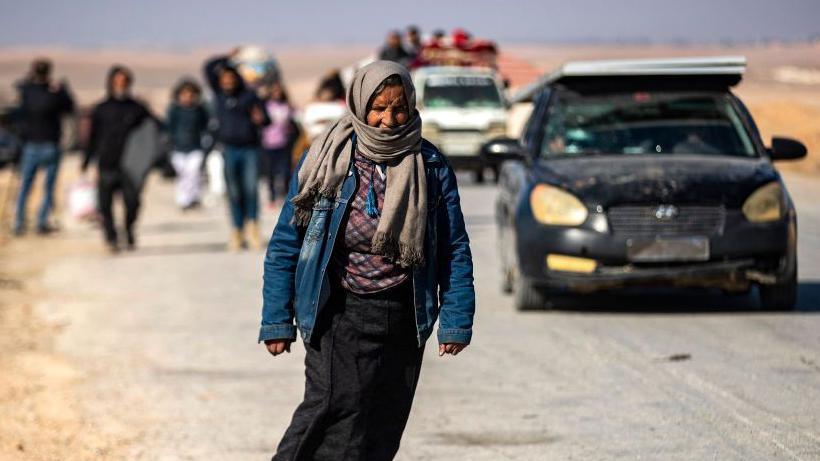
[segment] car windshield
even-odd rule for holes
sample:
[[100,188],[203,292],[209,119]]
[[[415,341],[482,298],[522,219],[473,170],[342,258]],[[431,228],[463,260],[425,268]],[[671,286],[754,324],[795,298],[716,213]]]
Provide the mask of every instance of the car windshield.
[[747,156],[755,156],[755,150],[728,93],[675,93],[662,91],[583,95],[566,91],[558,91],[551,101],[541,146],[541,157],[607,154],[635,155],[642,154],[689,154]]
[[490,77],[474,76],[442,76],[432,75],[425,80],[423,103],[426,108],[497,108],[502,107],[502,100],[494,80]]

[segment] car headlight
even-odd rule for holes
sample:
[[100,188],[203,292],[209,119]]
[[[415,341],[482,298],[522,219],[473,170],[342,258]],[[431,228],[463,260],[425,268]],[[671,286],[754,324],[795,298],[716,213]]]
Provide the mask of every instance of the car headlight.
[[575,226],[582,224],[587,219],[588,211],[584,204],[577,198],[571,194],[556,187],[544,184],[538,184],[532,191],[530,195],[530,204],[534,218],[541,223],[550,225]]
[[768,222],[780,220],[785,215],[785,199],[781,184],[775,181],[762,186],[753,192],[747,199],[743,205],[742,209],[743,213],[748,220],[752,222]]

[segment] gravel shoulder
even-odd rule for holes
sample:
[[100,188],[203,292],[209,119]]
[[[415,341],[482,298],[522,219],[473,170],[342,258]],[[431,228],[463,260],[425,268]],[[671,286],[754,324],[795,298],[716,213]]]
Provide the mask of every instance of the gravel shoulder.
[[[0,352],[0,436],[0,460],[65,460],[118,459],[122,448],[134,436],[127,431],[118,431],[105,425],[105,420],[94,419],[86,412],[80,389],[91,379],[78,360],[57,351],[56,340],[69,325],[56,318],[45,318],[39,311],[42,302],[55,302],[42,282],[44,274],[55,260],[96,250],[94,246],[84,248],[66,237],[39,239],[31,237],[11,240],[5,235],[0,235]],[[13,179],[8,170],[0,172],[0,189],[5,189]],[[39,201],[35,193],[34,202]]]

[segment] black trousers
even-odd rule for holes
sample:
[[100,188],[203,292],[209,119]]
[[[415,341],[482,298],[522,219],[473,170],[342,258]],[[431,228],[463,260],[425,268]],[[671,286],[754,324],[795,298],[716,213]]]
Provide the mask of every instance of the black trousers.
[[297,408],[272,461],[343,460],[360,460],[373,461],[392,460],[396,453],[411,409],[422,361],[423,349],[418,347],[410,282],[398,287],[369,296],[358,295],[336,288],[320,316],[320,322],[310,344],[306,344],[306,382],[304,400]]
[[125,228],[130,240],[133,235],[133,227],[138,215],[140,204],[139,187],[123,172],[116,170],[100,170],[98,184],[98,207],[102,218],[105,237],[109,243],[116,243],[117,237],[112,208],[115,192],[121,191],[125,209]]
[[287,194],[291,172],[290,142],[286,147],[278,149],[263,149],[259,158],[261,175],[265,178],[267,185],[269,196],[271,202],[275,200],[277,195],[276,186],[277,177],[282,179],[281,196],[284,198]]

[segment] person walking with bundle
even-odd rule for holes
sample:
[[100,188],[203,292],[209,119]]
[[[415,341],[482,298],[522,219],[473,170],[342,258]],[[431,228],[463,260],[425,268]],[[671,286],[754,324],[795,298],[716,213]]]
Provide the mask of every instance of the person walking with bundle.
[[349,112],[312,143],[292,179],[288,196],[269,244],[264,263],[262,320],[258,338],[274,357],[290,349],[298,326],[306,347],[306,382],[303,402],[298,406],[272,460],[276,461],[349,460],[388,461],[396,455],[412,406],[426,341],[439,317],[438,354],[459,354],[471,341],[475,302],[472,259],[454,172],[440,152],[421,136],[422,122],[416,109],[415,88],[406,67],[394,62],[377,61],[356,71],[347,94]]
[[95,106],[92,112],[89,140],[81,170],[84,175],[93,159],[97,160],[98,205],[102,220],[105,239],[109,249],[113,253],[119,251],[118,233],[115,226],[113,215],[113,200],[116,192],[121,192],[125,208],[125,229],[127,249],[134,250],[136,243],[134,227],[138,216],[140,205],[141,184],[123,168],[123,156],[129,135],[144,121],[151,116],[147,108],[131,96],[133,74],[128,68],[116,64],[108,72],[106,83],[107,95],[104,100]]
[[51,80],[51,62],[45,59],[37,59],[32,63],[30,75],[18,86],[20,102],[19,113],[22,129],[21,134],[23,145],[20,163],[21,185],[16,205],[16,215],[13,231],[16,236],[24,235],[26,224],[26,204],[38,169],[45,169],[44,193],[37,220],[37,234],[47,234],[54,231],[48,221],[53,205],[54,190],[61,156],[60,145],[62,117],[74,110],[74,102],[64,82],[57,84]]
[[230,55],[215,57],[207,62],[204,68],[205,76],[214,94],[216,116],[218,123],[216,138],[223,146],[224,166],[232,223],[232,229],[229,239],[228,248],[233,251],[237,251],[247,244],[251,249],[260,249],[261,245],[258,223],[258,168],[260,144],[259,129],[271,123],[264,106],[254,92],[247,88],[237,70],[229,63]]
[[274,82],[268,89],[269,93],[265,105],[271,123],[262,130],[262,152],[261,161],[263,176],[266,178],[271,206],[275,205],[277,199],[276,184],[278,178],[282,184],[281,198],[287,194],[291,171],[291,150],[297,130],[294,119],[294,110],[289,101],[288,96],[281,82]]
[[200,101],[201,89],[197,83],[189,79],[184,79],[175,88],[172,95],[172,101],[168,108],[166,121],[172,147],[171,163],[177,175],[176,186],[176,203],[184,211],[200,205],[201,193],[201,169],[204,158],[204,153],[202,147],[202,138],[208,129],[209,116],[204,106]]

